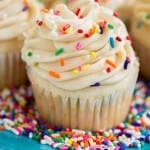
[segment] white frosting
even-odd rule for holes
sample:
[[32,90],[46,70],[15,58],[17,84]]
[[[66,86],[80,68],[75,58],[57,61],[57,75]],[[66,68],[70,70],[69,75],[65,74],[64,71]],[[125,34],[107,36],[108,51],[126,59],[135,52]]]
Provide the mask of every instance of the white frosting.
[[131,33],[136,43],[135,42],[135,45],[140,43],[140,45],[141,45],[145,48],[149,50],[150,50],[150,40],[149,42],[150,36],[150,0],[137,0],[137,1],[134,6],[133,13],[131,20],[131,28],[130,26]]
[[39,19],[39,10],[40,6],[39,3],[36,2],[36,0],[30,0],[28,8],[26,10],[23,0],[1,0],[0,3],[0,40],[8,40],[20,37],[21,36],[24,34],[24,37],[26,32],[31,26],[31,23],[35,22],[38,17]]
[[[113,12],[111,10],[101,7],[97,3],[93,3],[82,8],[82,14],[76,15],[64,5],[56,5],[54,12],[52,9],[48,14],[43,14],[42,19],[42,26],[36,26],[32,32],[29,39],[26,40],[22,51],[23,60],[27,63],[28,67],[38,75],[57,87],[62,89],[73,90],[78,90],[88,88],[95,83],[99,83],[103,85],[107,85],[111,84],[116,83],[126,78],[134,65],[138,65],[135,55],[129,41],[126,40],[127,32],[123,23],[117,18],[113,16]],[[128,69],[124,69],[124,64],[127,57],[131,58],[128,67]],[[61,48],[65,51],[60,54],[61,55],[55,56],[56,50]],[[59,74],[58,79],[48,74],[52,71]],[[94,29],[94,32],[87,38],[84,34],[89,33],[89,29]],[[69,25],[70,32],[66,34],[63,29]],[[109,60],[114,63],[117,67],[114,67],[105,62]],[[110,43],[110,37],[114,39],[114,45],[113,49]],[[64,59],[66,65],[62,66],[60,63],[60,59]],[[115,39],[118,35],[122,40],[120,42]],[[101,26],[105,26],[102,31],[98,31]],[[76,32],[80,29],[82,29],[84,33],[80,33]],[[111,73],[106,71],[109,66],[111,69]],[[113,29],[108,28],[108,24],[113,26]],[[33,56],[28,56],[29,51]],[[60,15],[56,15],[57,12]]]

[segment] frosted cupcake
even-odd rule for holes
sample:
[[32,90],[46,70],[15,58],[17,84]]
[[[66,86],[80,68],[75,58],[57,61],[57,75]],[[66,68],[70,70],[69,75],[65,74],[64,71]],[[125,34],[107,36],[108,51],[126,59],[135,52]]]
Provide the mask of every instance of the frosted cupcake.
[[[128,24],[128,21],[130,17],[132,8],[134,4],[134,2],[137,0],[115,0],[115,3],[114,0],[81,0],[83,1],[79,0],[67,0],[69,1],[63,0],[47,0],[46,6],[49,8],[53,7],[57,4],[59,3],[63,3],[67,5],[70,8],[75,7],[75,6],[79,8],[81,7],[79,6],[83,6],[84,3],[85,7],[87,5],[90,3],[97,3],[101,6],[103,6],[111,9],[116,12],[116,13],[119,17],[121,19],[126,23]],[[80,3],[81,5],[77,5]]]
[[36,19],[39,18],[39,5],[36,0],[31,0],[30,2],[21,0],[3,0],[1,1],[0,2],[0,89],[1,89],[8,86],[16,86],[27,81],[27,77],[25,71],[25,66],[23,62],[21,60],[20,51],[22,47],[24,39],[26,35],[28,29],[31,28],[33,22],[36,22]]
[[128,39],[128,34],[123,23],[117,18],[113,16],[113,12],[94,3],[87,6],[82,13],[82,17],[71,11],[64,5],[57,5],[54,10],[50,10],[50,13],[43,14],[41,22],[42,25],[37,25],[34,29],[29,38],[25,42],[22,52],[22,58],[27,64],[27,69],[30,81],[31,81],[39,113],[43,119],[56,126],[91,130],[106,129],[113,127],[123,121],[127,113],[138,73],[139,65],[129,40]]
[[134,6],[132,18],[131,17],[130,29],[131,35],[133,39],[136,52],[140,59],[140,69],[141,73],[144,77],[146,79],[150,80],[150,68],[148,64],[148,63],[150,59],[150,40],[149,42],[150,36],[150,1],[148,0],[137,0],[137,1]]

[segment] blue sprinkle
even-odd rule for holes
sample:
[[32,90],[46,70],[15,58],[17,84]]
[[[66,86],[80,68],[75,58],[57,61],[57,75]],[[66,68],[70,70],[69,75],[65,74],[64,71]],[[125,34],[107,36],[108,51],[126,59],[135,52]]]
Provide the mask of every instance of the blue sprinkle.
[[98,82],[92,85],[90,86],[93,87],[100,86],[101,84]]
[[21,10],[23,11],[27,11],[29,8],[30,7],[26,6]]
[[129,60],[127,58],[124,63],[124,69],[127,70],[129,62]]
[[104,30],[102,26],[99,26],[100,32],[100,34],[103,34],[104,32]]
[[110,43],[111,48],[115,48],[115,42],[113,37],[110,37],[109,41]]

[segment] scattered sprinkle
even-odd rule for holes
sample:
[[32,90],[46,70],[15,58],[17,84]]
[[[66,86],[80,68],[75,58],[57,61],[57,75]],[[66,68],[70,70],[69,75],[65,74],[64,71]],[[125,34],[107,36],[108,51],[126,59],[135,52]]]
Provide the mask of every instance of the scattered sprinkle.
[[80,72],[76,69],[75,69],[71,72],[76,75]]
[[106,65],[107,64],[114,68],[116,68],[116,64],[111,61],[112,60],[106,59],[105,63],[106,61]]
[[119,43],[120,42],[122,41],[121,37],[117,36],[116,39]]
[[31,57],[33,55],[32,52],[29,51],[27,54],[27,56]]
[[75,16],[79,16],[79,15],[81,11],[80,7],[79,9],[78,7],[75,13],[77,15]]
[[59,61],[61,66],[65,66],[65,61],[62,57]]
[[81,42],[77,42],[76,46],[76,50],[80,50],[82,47],[82,46]]
[[124,63],[124,69],[127,70],[128,66],[128,65],[130,62],[130,61],[129,57],[127,57]]
[[109,41],[111,48],[115,48],[115,41],[113,37],[111,37],[110,36]]
[[[17,88],[5,89],[0,92],[0,130],[7,130],[15,134],[21,136],[25,136],[34,139],[42,144],[46,144],[56,149],[62,150],[87,149],[91,150],[106,149],[123,150],[129,148],[135,148],[135,149],[143,147],[145,143],[150,144],[150,111],[146,103],[150,96],[150,82],[143,82],[141,79],[136,85],[134,92],[134,96],[132,101],[128,115],[125,121],[119,124],[115,127],[106,131],[100,130],[94,132],[75,129],[67,128],[63,129],[63,128],[53,126],[41,120],[34,104],[34,100],[32,91],[30,86],[28,85]],[[99,86],[102,84],[98,82],[90,86]]]
[[55,51],[55,56],[59,56],[60,55],[64,52],[64,48],[60,48]]
[[49,71],[49,75],[55,78],[60,78],[62,76],[58,73],[53,71]]
[[38,26],[42,26],[43,24],[43,22],[39,20],[37,20],[37,24]]
[[41,12],[46,13],[50,12],[49,11],[48,9],[44,8],[43,9],[42,7]]
[[22,10],[23,11],[27,11],[29,8],[29,6],[24,6]]
[[82,67],[82,71],[85,71],[89,69],[91,65],[89,64],[87,64]]
[[114,26],[112,24],[108,24],[108,28],[110,29],[114,29]]
[[83,30],[82,29],[78,29],[77,32],[79,33],[83,33]]
[[94,59],[95,57],[96,59],[96,53],[94,52],[90,52],[90,58]]
[[97,82],[92,85],[90,86],[93,87],[101,86],[100,82]]

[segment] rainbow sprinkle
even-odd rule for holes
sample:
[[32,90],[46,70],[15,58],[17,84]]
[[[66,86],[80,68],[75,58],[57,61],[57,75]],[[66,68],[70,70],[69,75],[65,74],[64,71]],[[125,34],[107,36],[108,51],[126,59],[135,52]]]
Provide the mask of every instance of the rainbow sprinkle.
[[[38,141],[42,144],[46,144],[54,148],[61,150],[69,150],[86,149],[90,150],[103,149],[124,150],[128,147],[136,148],[140,148],[146,144],[144,143],[150,143],[150,111],[148,107],[150,103],[150,82],[146,83],[140,80],[137,84],[134,91],[134,95],[133,100],[131,104],[129,113],[126,120],[114,128],[110,129],[106,131],[101,130],[94,132],[68,128],[64,129],[59,127],[55,127],[42,121],[39,117],[38,113],[34,104],[34,100],[31,88],[29,85],[21,86],[18,88],[5,89],[0,92],[0,130],[7,130],[17,135],[21,136],[25,136],[33,139]],[[98,82],[90,86],[99,86],[102,85]]]

